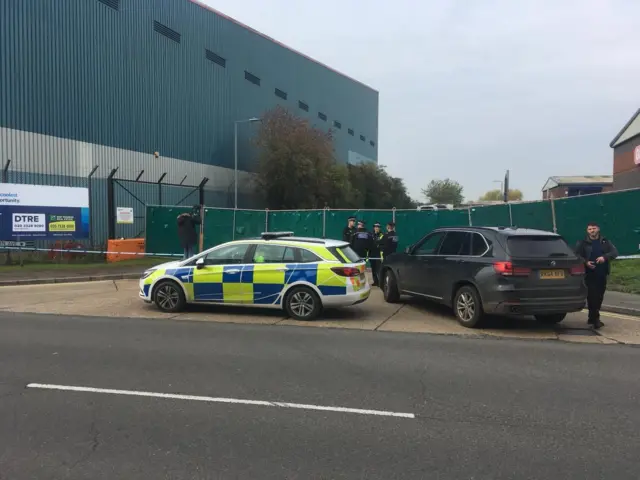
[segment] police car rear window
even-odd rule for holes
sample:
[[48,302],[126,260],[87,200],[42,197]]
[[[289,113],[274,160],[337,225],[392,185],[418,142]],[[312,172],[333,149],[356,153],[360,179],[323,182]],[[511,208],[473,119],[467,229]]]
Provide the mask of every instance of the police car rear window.
[[340,262],[345,263],[358,263],[361,259],[358,254],[353,251],[350,246],[346,246],[337,248],[338,247],[329,247],[328,249]]
[[563,238],[555,236],[512,236],[507,238],[507,246],[509,254],[513,257],[526,258],[530,258],[571,257],[575,255],[569,247]]

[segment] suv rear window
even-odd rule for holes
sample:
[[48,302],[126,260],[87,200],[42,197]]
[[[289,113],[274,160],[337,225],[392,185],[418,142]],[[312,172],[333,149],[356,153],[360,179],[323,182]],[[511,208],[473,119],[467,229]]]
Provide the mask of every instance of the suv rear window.
[[329,247],[328,249],[340,262],[345,263],[356,263],[362,261],[359,255],[353,251],[351,247],[346,245],[342,247]]
[[563,238],[555,236],[512,236],[507,238],[507,247],[509,254],[513,257],[529,258],[556,257],[570,257],[574,256],[574,252],[569,247]]

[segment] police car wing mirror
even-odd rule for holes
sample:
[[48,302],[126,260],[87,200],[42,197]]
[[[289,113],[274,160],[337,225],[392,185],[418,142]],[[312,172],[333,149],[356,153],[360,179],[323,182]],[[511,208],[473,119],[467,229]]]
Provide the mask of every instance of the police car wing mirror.
[[197,269],[201,269],[204,267],[205,263],[204,258],[202,257],[198,259],[195,264]]

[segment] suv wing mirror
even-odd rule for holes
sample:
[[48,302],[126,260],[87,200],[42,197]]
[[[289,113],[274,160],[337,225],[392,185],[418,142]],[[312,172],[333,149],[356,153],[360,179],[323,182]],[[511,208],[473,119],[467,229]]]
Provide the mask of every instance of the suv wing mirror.
[[413,247],[410,246],[406,247],[404,251],[406,255],[407,254],[411,254],[412,248]]

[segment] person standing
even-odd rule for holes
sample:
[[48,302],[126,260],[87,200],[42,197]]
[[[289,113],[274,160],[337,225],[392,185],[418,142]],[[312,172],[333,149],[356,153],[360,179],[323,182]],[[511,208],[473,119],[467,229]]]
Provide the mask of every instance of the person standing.
[[196,216],[189,213],[184,213],[177,216],[178,236],[184,252],[184,259],[187,259],[191,257],[195,254],[195,247],[198,243],[197,226],[200,222],[200,219]]
[[394,222],[389,222],[386,227],[387,231],[384,236],[382,240],[382,260],[391,254],[396,253],[398,245],[398,236],[395,230],[396,226]]
[[372,248],[373,240],[372,235],[365,229],[364,221],[360,220],[358,223],[358,228],[353,236],[352,245],[351,243],[352,248],[360,257],[364,259],[368,258],[370,252]]
[[372,236],[372,246],[369,255],[373,279],[373,286],[379,286],[379,279],[378,275],[381,262],[382,247],[382,243],[384,236],[380,229],[380,223],[376,222],[373,229]]
[[599,225],[594,222],[590,222],[587,226],[587,234],[584,239],[577,242],[575,249],[575,253],[584,263],[586,268],[585,281],[588,290],[587,299],[589,314],[588,321],[596,330],[605,325],[600,320],[600,311],[607,285],[607,278],[611,271],[611,261],[618,257],[618,251],[611,241],[601,235]]
[[343,230],[343,241],[344,241],[350,244],[352,243],[353,236],[356,232],[355,225],[356,217],[352,216],[348,218],[348,224]]

